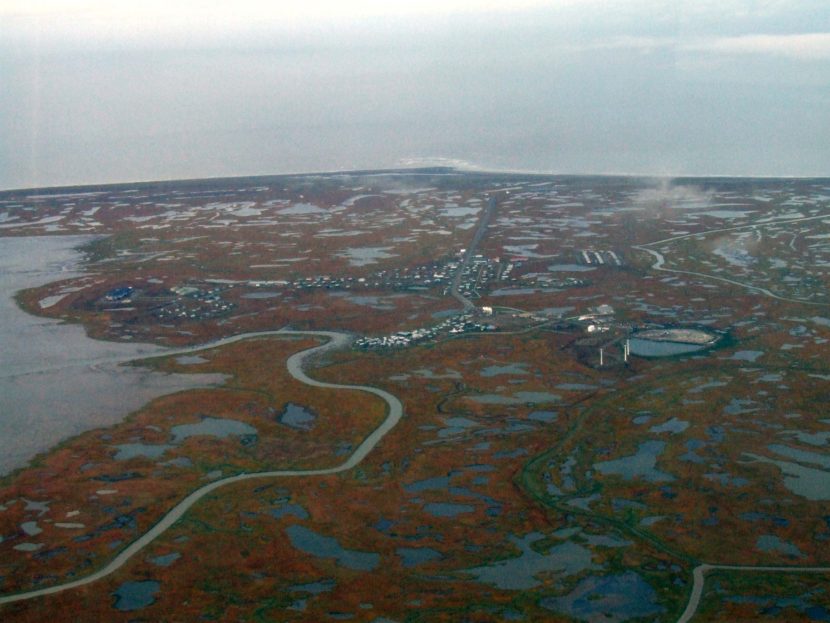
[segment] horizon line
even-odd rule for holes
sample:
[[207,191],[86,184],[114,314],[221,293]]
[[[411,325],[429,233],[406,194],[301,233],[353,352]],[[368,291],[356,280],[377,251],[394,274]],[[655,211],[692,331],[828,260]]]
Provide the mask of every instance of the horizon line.
[[230,180],[258,179],[303,176],[328,175],[352,175],[380,173],[395,173],[404,174],[412,172],[441,171],[463,174],[493,174],[526,175],[550,177],[592,177],[642,179],[705,179],[788,180],[830,180],[830,175],[782,175],[692,174],[598,172],[556,172],[530,169],[486,168],[470,165],[466,166],[457,164],[431,164],[426,163],[415,166],[299,171],[195,177],[147,179],[116,181],[73,183],[41,186],[0,188],[0,193],[15,193],[33,191],[53,191],[60,190],[174,183]]

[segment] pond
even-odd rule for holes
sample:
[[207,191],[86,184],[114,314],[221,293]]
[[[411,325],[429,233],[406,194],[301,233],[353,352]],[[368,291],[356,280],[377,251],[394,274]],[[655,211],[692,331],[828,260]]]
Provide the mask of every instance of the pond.
[[447,217],[454,218],[477,215],[480,212],[481,208],[455,207],[446,207],[440,210],[441,215]]
[[438,438],[444,438],[449,437],[465,433],[469,429],[480,426],[477,423],[467,418],[457,416],[455,417],[445,418],[444,420],[448,427],[440,429],[438,432]]
[[173,436],[173,443],[177,444],[192,436],[211,436],[219,438],[223,438],[234,435],[240,436],[245,435],[256,435],[258,431],[251,426],[240,421],[222,418],[204,417],[202,421],[197,423],[180,425],[172,427],[171,432]]
[[563,383],[558,385],[554,388],[561,390],[566,391],[592,391],[598,389],[597,385],[578,383]]
[[300,525],[292,525],[285,530],[293,546],[303,552],[319,558],[333,558],[338,565],[354,570],[369,571],[375,569],[380,561],[380,554],[344,549],[336,538],[324,536]]
[[431,478],[426,478],[423,480],[417,480],[414,482],[403,486],[403,488],[411,493],[420,493],[423,491],[434,491],[437,489],[449,490],[451,476],[434,476]]
[[296,203],[290,207],[279,210],[277,214],[288,215],[299,215],[322,214],[326,213],[326,210],[316,205],[308,203]]
[[455,370],[448,368],[446,368],[444,372],[436,372],[433,370],[424,368],[422,369],[413,370],[413,373],[422,378],[434,380],[447,379],[461,379],[462,377],[461,373]]
[[280,519],[284,517],[292,516],[298,519],[303,520],[308,519],[309,515],[305,508],[302,505],[294,503],[286,503],[270,510],[269,514],[276,519]]
[[345,249],[340,256],[348,259],[350,266],[357,267],[361,267],[375,263],[379,260],[392,258],[397,256],[386,252],[392,249],[392,247],[354,247]]
[[278,292],[266,291],[262,291],[260,292],[256,292],[244,294],[240,297],[244,299],[255,300],[264,300],[276,298],[280,297],[282,294]]
[[667,357],[691,353],[705,350],[709,346],[694,344],[677,342],[649,340],[638,338],[629,338],[630,354],[646,357]]
[[548,423],[556,421],[558,417],[558,413],[554,411],[541,411],[533,411],[528,415],[528,419],[545,423]]
[[531,548],[532,544],[542,539],[543,535],[537,532],[533,532],[521,537],[511,536],[510,540],[521,552],[519,556],[495,562],[489,565],[463,570],[477,577],[477,581],[494,585],[501,590],[528,590],[540,585],[542,581],[535,576],[544,572],[553,572],[563,575],[571,575],[597,568],[592,562],[591,551],[583,546],[569,541],[552,547],[545,553],[540,553]]
[[175,362],[179,365],[196,365],[210,361],[205,358],[198,355],[183,355],[175,358]]
[[391,311],[396,309],[395,299],[405,298],[405,295],[380,296],[364,295],[356,295],[349,292],[330,292],[329,295],[336,298],[343,298],[356,305],[370,307],[377,310],[384,311]]
[[783,482],[784,486],[793,493],[813,501],[830,501],[830,472],[800,465],[792,462],[776,460],[761,456],[747,453],[743,455],[758,462],[773,464],[780,469],[784,477]]
[[487,394],[468,397],[474,401],[483,404],[497,404],[501,405],[530,404],[557,402],[560,400],[560,396],[546,392],[538,392],[525,391],[518,392],[512,396],[506,396],[495,394]]
[[753,210],[707,210],[698,214],[723,219],[727,219],[744,218],[756,212]]
[[724,487],[736,487],[738,488],[747,486],[750,483],[748,479],[723,472],[718,472],[714,473],[708,473],[704,474],[705,478],[719,484]]
[[290,586],[288,590],[292,592],[304,592],[315,595],[332,591],[336,585],[336,582],[332,579],[323,580],[299,585]]
[[156,594],[160,591],[160,583],[157,581],[147,580],[145,581],[133,581],[122,584],[113,594],[116,598],[114,606],[117,609],[123,611],[132,611],[141,609],[154,603]]
[[668,432],[673,434],[677,434],[685,431],[691,424],[687,421],[681,420],[675,417],[673,417],[662,424],[652,426],[649,430],[654,433],[661,433]]
[[746,399],[732,398],[728,404],[723,409],[724,413],[728,415],[738,415],[755,412],[760,409],[760,404],[750,399]]
[[279,420],[280,423],[289,427],[301,430],[311,430],[317,417],[315,413],[304,407],[293,403],[288,403],[280,415]]
[[786,434],[794,436],[794,438],[800,442],[814,446],[825,446],[830,444],[830,431],[811,433],[803,431],[788,430],[790,431],[785,431]]
[[592,576],[584,579],[565,597],[549,597],[541,600],[540,605],[549,610],[565,614],[576,619],[593,623],[617,623],[636,618],[652,617],[664,611],[663,607],[658,604],[656,591],[636,572],[630,571],[620,574],[601,577]]
[[602,474],[622,476],[626,480],[641,478],[650,482],[663,482],[675,480],[671,475],[656,469],[657,459],[666,447],[666,442],[651,440],[640,443],[636,454],[594,464],[594,469]]
[[792,543],[783,540],[776,536],[765,534],[758,537],[756,543],[756,549],[768,553],[778,553],[791,558],[803,558],[804,554]]
[[819,466],[825,469],[830,469],[830,455],[826,454],[803,450],[789,446],[778,444],[771,444],[766,447],[771,451],[777,454],[801,463],[808,463]]
[[122,444],[115,446],[117,451],[114,458],[120,461],[127,460],[138,457],[143,457],[151,459],[155,459],[160,457],[169,449],[174,446],[167,444],[155,444],[134,443],[130,444]]
[[547,266],[547,270],[553,272],[586,272],[595,270],[597,268],[593,266],[574,264],[555,264]]
[[406,568],[415,566],[442,559],[444,557],[437,551],[428,547],[414,548],[404,547],[396,548],[396,554],[402,558],[402,566]]
[[738,351],[733,354],[730,359],[740,361],[754,362],[760,357],[764,354],[764,351],[742,350],[743,351]]
[[526,369],[527,364],[523,363],[510,363],[512,364],[500,365],[494,365],[483,368],[480,372],[480,376],[488,378],[494,377],[500,375],[527,375],[528,373]]
[[153,564],[162,567],[167,567],[169,566],[181,557],[181,554],[177,552],[172,552],[172,553],[151,558],[148,560]]
[[451,518],[461,514],[471,513],[475,511],[475,507],[471,505],[466,504],[439,502],[432,503],[428,503],[424,505],[424,511],[436,517],[449,517]]

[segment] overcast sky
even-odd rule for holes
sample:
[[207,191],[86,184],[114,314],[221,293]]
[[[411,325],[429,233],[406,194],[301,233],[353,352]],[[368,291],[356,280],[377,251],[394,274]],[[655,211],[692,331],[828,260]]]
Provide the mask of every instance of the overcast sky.
[[488,169],[532,170],[560,173],[617,173],[659,175],[830,175],[830,4],[825,0],[547,0],[422,0],[418,2],[309,0],[294,2],[135,0],[52,1],[0,0],[0,188],[386,167],[447,162]]

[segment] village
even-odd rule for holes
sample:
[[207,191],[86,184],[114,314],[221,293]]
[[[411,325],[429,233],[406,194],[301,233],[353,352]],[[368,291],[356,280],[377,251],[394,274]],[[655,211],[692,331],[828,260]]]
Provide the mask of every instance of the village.
[[[825,403],[828,312],[820,307],[822,287],[802,302],[791,298],[828,264],[826,183],[770,181],[749,193],[738,183],[701,181],[661,190],[633,180],[465,178],[407,180],[407,191],[382,178],[303,178],[205,198],[196,187],[174,199],[115,191],[93,197],[69,197],[13,215],[31,232],[100,234],[81,228],[81,218],[97,218],[110,237],[82,239],[83,274],[54,272],[51,283],[20,292],[17,303],[30,313],[85,327],[88,338],[65,348],[75,366],[86,348],[122,349],[115,361],[133,361],[137,353],[167,352],[84,383],[69,403],[63,382],[46,382],[38,364],[38,390],[23,413],[28,427],[39,409],[52,423],[101,412],[113,395],[115,424],[102,428],[98,420],[9,479],[0,506],[7,597],[84,578],[92,559],[101,569],[168,516],[176,500],[221,481],[229,487],[204,498],[114,575],[96,581],[112,600],[94,600],[103,620],[137,614],[153,620],[191,586],[206,586],[190,614],[226,620],[231,610],[209,610],[217,588],[245,597],[274,559],[281,563],[262,589],[281,598],[266,616],[295,612],[300,620],[324,620],[370,583],[393,595],[387,602],[367,593],[378,615],[404,620],[395,586],[425,601],[442,621],[460,613],[447,607],[448,590],[462,603],[487,590],[492,608],[510,602],[520,585],[527,621],[580,612],[571,602],[636,619],[647,611],[604,606],[632,592],[667,621],[684,608],[697,564],[826,565],[824,523],[801,521],[825,512],[827,421],[817,404]],[[161,387],[142,408],[122,389],[94,394],[87,388],[116,379],[144,389],[148,372]],[[785,591],[802,599],[793,615],[821,602],[807,586]],[[279,475],[246,490],[238,480],[269,470]],[[139,604],[120,597],[147,587],[157,592]],[[407,417],[384,424],[398,400]],[[559,570],[576,553],[580,565],[566,574]],[[759,590],[782,585],[772,573]],[[6,394],[25,390],[25,384],[8,382]],[[490,620],[510,620],[506,610],[494,610]],[[80,365],[79,374],[92,375],[99,365]],[[252,535],[270,548],[249,549]],[[376,569],[340,569],[356,561]],[[229,568],[247,571],[228,582]],[[349,474],[334,482],[338,464]],[[778,269],[797,280],[774,279]],[[37,351],[27,339],[20,354]],[[349,605],[356,620],[368,613]]]

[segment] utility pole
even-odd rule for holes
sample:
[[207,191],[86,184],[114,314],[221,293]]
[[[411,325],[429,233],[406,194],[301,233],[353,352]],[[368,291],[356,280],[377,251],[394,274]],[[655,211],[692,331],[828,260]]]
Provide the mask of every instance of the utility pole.
[[604,364],[603,349],[601,346],[599,351],[600,357],[600,366],[601,368]]

